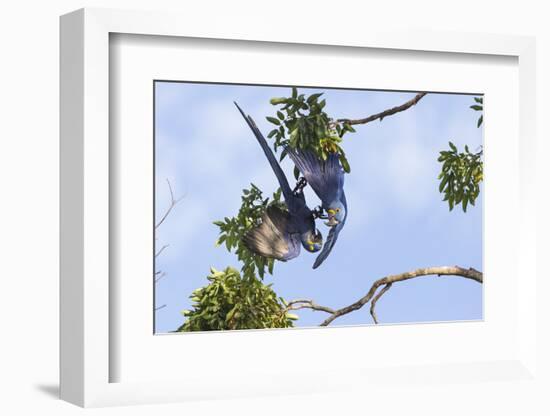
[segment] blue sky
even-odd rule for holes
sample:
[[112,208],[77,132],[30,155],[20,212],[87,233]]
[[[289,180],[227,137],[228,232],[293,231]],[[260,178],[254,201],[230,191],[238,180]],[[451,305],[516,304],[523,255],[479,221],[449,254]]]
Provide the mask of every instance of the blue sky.
[[[428,94],[413,108],[378,122],[356,127],[357,133],[347,135],[343,144],[352,170],[346,177],[345,188],[349,213],[346,225],[332,253],[319,269],[311,270],[315,255],[304,252],[291,262],[276,264],[274,275],[265,278],[284,299],[309,298],[320,304],[336,308],[350,304],[365,294],[376,278],[429,266],[457,265],[482,269],[482,199],[465,214],[460,208],[450,212],[438,191],[438,152],[451,140],[461,149],[466,143],[473,151],[482,144],[482,129],[476,128],[478,114],[468,107],[474,102],[471,95],[445,94]],[[289,95],[290,87],[275,87],[157,82],[155,90],[156,104],[156,213],[158,221],[171,201],[165,179],[170,180],[176,195],[184,197],[157,231],[157,248],[170,244],[157,259],[157,269],[167,273],[156,285],[156,306],[167,305],[156,312],[156,330],[161,333],[173,330],[183,323],[182,310],[190,308],[189,296],[193,290],[206,284],[209,268],[239,267],[236,257],[214,243],[219,233],[212,221],[236,214],[240,205],[241,190],[253,182],[269,195],[279,186],[256,140],[233,104],[235,100],[251,116],[265,135],[271,130],[265,116],[274,114],[274,107],[268,102],[271,97]],[[380,323],[396,323],[482,319],[482,285],[460,277],[423,277],[395,284],[376,306]],[[413,97],[414,93],[299,88],[304,93],[324,92],[327,103],[325,110],[332,117],[361,118],[400,104]],[[336,320],[333,325],[372,324],[367,307]],[[317,325],[327,316],[322,312],[299,310],[297,326]],[[306,187],[306,197],[311,208],[320,204],[311,190]],[[292,183],[292,166],[287,157],[282,165]],[[329,229],[318,224],[325,237]]]

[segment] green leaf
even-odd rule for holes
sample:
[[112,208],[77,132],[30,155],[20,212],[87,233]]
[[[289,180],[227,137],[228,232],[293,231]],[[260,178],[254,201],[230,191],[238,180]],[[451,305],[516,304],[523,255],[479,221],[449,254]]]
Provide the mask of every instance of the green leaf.
[[344,154],[340,154],[339,157],[342,167],[346,173],[350,173],[351,169],[348,161]]
[[287,103],[287,99],[283,97],[279,97],[277,98],[272,98],[270,101],[271,104],[273,105],[277,105]]
[[478,103],[483,103],[483,102],[482,98],[474,97],[474,100]]
[[441,181],[439,186],[439,190],[440,194],[442,192],[444,188],[447,183],[448,179],[449,178],[445,176]]
[[280,125],[280,121],[277,118],[268,116],[265,118],[270,122],[276,125]]
[[293,172],[295,179],[298,180],[300,175],[300,173],[299,169],[295,166]]
[[280,162],[287,156],[288,152],[287,148],[283,148],[285,149],[281,152],[280,160],[279,160]]
[[277,116],[281,121],[284,120],[285,117],[283,113],[279,111],[277,111]]
[[478,120],[477,125],[478,129],[480,127],[483,122],[483,115],[481,115]]
[[267,137],[269,138],[273,138],[272,137],[279,132],[277,131],[279,130],[275,129],[273,130],[269,133]]
[[467,210],[468,198],[464,197],[466,198],[463,198],[462,202],[462,206],[463,212],[466,212]]
[[315,101],[321,96],[324,94],[322,93],[311,94],[307,99],[307,103],[310,104],[311,104]]
[[292,87],[292,98],[295,99],[296,99],[298,94],[297,95],[297,91],[296,87]]
[[219,237],[215,244],[216,248],[217,247],[223,244],[223,243],[226,239],[227,236],[225,235],[223,235]]
[[457,151],[457,149],[455,145],[450,141],[449,140],[449,145],[453,152],[456,153]]
[[480,111],[484,108],[482,106],[478,105],[474,105],[470,106],[470,108],[476,111]]

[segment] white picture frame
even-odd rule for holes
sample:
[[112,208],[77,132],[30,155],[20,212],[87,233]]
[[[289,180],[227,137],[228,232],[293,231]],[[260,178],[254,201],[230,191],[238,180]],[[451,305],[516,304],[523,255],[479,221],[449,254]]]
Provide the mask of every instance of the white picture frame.
[[[535,44],[532,38],[500,35],[406,32],[367,30],[360,34],[343,31],[328,34],[314,28],[305,32],[290,29],[283,32],[269,26],[239,25],[240,32],[247,35],[236,34],[232,22],[211,27],[187,15],[96,9],[83,9],[61,17],[61,380],[61,398],[81,406],[98,406],[162,402],[225,397],[251,397],[256,395],[336,391],[367,387],[372,390],[374,384],[398,378],[407,384],[407,374],[415,373],[408,382],[430,383],[434,380],[478,383],[485,379],[515,381],[536,380],[536,280],[540,271],[536,270],[536,226],[534,188],[535,154]],[[244,371],[239,379],[222,374],[214,379],[194,374],[174,380],[151,377],[148,381],[113,382],[112,366],[120,358],[112,348],[111,315],[114,308],[109,279],[115,261],[109,250],[111,219],[110,214],[110,172],[115,170],[109,151],[110,123],[109,36],[115,33],[139,35],[218,39],[255,42],[279,42],[282,48],[291,44],[433,52],[444,54],[502,55],[517,58],[519,70],[519,136],[517,215],[517,264],[523,271],[524,283],[517,290],[517,345],[494,361],[483,359],[457,363],[443,361],[437,365],[419,361],[413,370],[368,366],[368,376],[363,367],[352,368],[348,365],[319,367],[318,372],[312,373],[299,385],[287,385],[288,373]],[[328,341],[327,332],[293,332],[304,341],[315,337],[322,342]],[[326,385],[321,375],[327,375],[343,381]],[[160,349],[175,341],[175,337],[162,337]],[[201,334],[213,339],[221,334]]]

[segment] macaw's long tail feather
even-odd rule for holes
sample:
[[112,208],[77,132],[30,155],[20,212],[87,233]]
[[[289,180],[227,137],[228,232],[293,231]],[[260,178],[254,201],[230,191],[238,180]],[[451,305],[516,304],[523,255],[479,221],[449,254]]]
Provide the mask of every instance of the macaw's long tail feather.
[[298,241],[287,233],[288,213],[274,206],[268,207],[262,218],[262,223],[245,234],[243,238],[243,242],[248,249],[252,252],[267,258],[272,258],[283,261],[286,261],[298,256],[300,250]]
[[314,269],[318,268],[325,260],[328,256],[332,250],[338,238],[339,234],[342,230],[345,224],[348,215],[346,198],[344,193],[342,191],[342,201],[346,209],[346,213],[343,221],[338,224],[330,229],[327,239],[320,254],[317,257],[314,263],[313,268]]
[[286,201],[289,201],[292,195],[292,191],[286,177],[274,155],[269,146],[266,140],[261,133],[255,123],[251,116],[246,116],[243,110],[239,107],[237,103],[234,103],[245,120],[251,129],[264,152],[277,178],[281,188]]
[[329,233],[326,241],[321,252],[317,257],[314,263],[313,268],[314,269],[318,268],[324,261],[328,256],[332,250],[335,244],[339,234],[343,226],[343,223],[332,227]]

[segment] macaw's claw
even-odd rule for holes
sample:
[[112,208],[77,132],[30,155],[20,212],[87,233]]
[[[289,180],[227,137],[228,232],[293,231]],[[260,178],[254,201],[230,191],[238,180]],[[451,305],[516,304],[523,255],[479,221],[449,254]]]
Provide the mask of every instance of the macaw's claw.
[[294,196],[295,195],[298,195],[302,193],[304,188],[307,186],[307,182],[305,178],[303,177],[301,177],[298,181],[293,191]]
[[313,217],[316,219],[327,219],[329,218],[328,215],[324,214],[324,211],[322,207],[320,205],[313,210],[312,211]]

